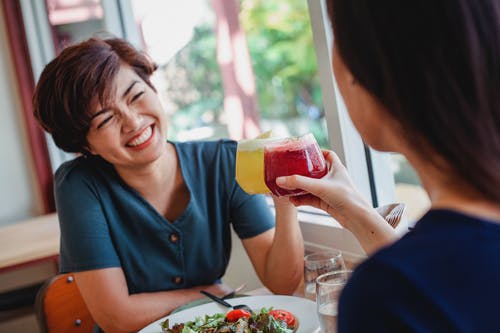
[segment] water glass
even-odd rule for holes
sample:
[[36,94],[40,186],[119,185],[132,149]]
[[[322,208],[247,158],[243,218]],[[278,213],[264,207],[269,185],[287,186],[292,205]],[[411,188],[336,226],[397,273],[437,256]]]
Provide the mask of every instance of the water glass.
[[352,270],[341,270],[320,275],[316,280],[316,295],[317,311],[321,329],[323,333],[337,333],[337,325],[338,301],[343,288],[352,274]]
[[333,249],[329,250],[310,254],[304,257],[304,291],[305,297],[314,301],[316,300],[316,278],[325,273],[347,269],[341,251]]

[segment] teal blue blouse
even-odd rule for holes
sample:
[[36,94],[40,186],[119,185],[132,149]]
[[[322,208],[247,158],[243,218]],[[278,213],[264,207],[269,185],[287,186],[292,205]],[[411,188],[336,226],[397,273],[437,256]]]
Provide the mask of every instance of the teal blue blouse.
[[73,272],[121,266],[125,274],[130,294],[185,288],[217,282],[224,275],[231,253],[231,225],[241,239],[256,236],[274,227],[274,218],[262,196],[246,194],[235,181],[235,160],[236,142],[227,140],[205,142],[173,143],[177,151],[183,176],[190,193],[190,200],[185,210],[176,221],[167,221],[136,191],[123,182],[110,164],[97,156],[79,157],[62,165],[55,174],[55,196],[61,231],[60,272]]

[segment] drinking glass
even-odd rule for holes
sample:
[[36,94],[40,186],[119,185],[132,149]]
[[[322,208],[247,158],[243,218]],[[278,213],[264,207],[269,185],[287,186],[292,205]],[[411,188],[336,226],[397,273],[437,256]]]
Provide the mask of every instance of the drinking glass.
[[325,159],[313,135],[310,133],[299,137],[285,138],[277,138],[273,137],[265,138],[259,138],[239,141],[236,154],[236,180],[242,189],[249,194],[266,193],[272,193],[278,196],[303,194],[302,190],[288,190],[280,188],[276,184],[276,178],[280,176],[286,176],[296,174],[316,178],[322,178],[327,172],[327,168]]
[[310,254],[304,257],[304,291],[305,297],[314,301],[316,300],[316,278],[322,274],[346,269],[345,263],[342,254],[340,250],[333,249],[329,250]]
[[330,272],[319,276],[316,280],[316,295],[317,311],[321,329],[323,333],[337,333],[337,325],[338,301],[343,288],[352,274],[352,270],[339,270],[341,271]]
[[264,172],[264,149],[265,145],[280,139],[272,138],[264,138],[262,139],[255,139],[241,140],[238,142],[236,156],[236,180],[242,189],[249,194],[263,194],[271,192],[265,183]]
[[302,136],[275,141],[265,145],[264,150],[264,163],[265,183],[272,193],[278,196],[282,196],[299,195],[305,193],[301,190],[287,190],[279,187],[276,183],[276,178],[282,176],[287,176],[296,174],[314,178],[322,178],[327,172],[327,165],[321,150],[318,145],[313,135],[310,133]]

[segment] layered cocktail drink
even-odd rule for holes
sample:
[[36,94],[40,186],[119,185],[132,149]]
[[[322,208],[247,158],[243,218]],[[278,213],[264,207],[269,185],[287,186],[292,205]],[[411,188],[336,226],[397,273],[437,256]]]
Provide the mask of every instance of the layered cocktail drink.
[[309,177],[320,178],[324,176],[327,172],[326,162],[320,149],[313,135],[307,134],[297,138],[287,138],[283,139],[271,138],[262,138],[250,140],[243,140],[238,143],[236,162],[236,179],[242,189],[251,194],[260,193],[272,193],[278,196],[291,195],[297,195],[303,193],[301,190],[288,190],[278,187],[275,181],[277,177],[297,174]]

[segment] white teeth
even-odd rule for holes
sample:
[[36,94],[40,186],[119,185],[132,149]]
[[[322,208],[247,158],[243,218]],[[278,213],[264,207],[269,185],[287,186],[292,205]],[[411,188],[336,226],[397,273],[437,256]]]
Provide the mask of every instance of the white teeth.
[[144,143],[145,142],[151,137],[152,133],[152,128],[150,125],[139,137],[129,142],[127,145],[130,146],[134,147]]

